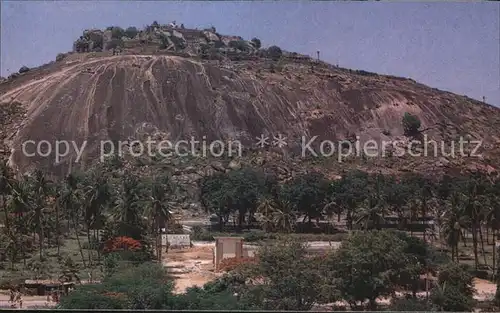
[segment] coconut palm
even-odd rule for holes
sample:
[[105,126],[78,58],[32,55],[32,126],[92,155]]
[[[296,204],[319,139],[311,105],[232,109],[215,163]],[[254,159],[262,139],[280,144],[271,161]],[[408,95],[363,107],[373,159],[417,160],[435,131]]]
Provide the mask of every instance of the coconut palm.
[[38,233],[39,239],[39,247],[40,259],[43,259],[43,248],[45,232],[44,233],[45,215],[50,209],[47,204],[49,196],[53,195],[53,187],[51,181],[48,180],[45,175],[42,171],[37,169],[30,178],[29,181],[32,189],[30,201],[31,211],[31,220],[34,224]]
[[260,214],[262,218],[261,225],[264,231],[269,232],[274,230],[273,215],[273,214],[276,210],[275,203],[274,199],[270,197],[262,198],[257,208],[257,213],[259,213]]
[[274,225],[275,229],[287,233],[289,233],[293,231],[295,227],[297,218],[296,212],[294,211],[292,206],[290,202],[283,200],[278,199],[274,204],[275,210],[272,215],[273,217],[272,221]]
[[[90,229],[94,229],[94,234],[95,242],[99,243],[99,229],[101,229],[103,225],[104,215],[103,215],[106,208],[109,204],[111,200],[111,194],[109,185],[106,176],[97,173],[93,171],[88,174],[85,178],[82,189],[83,195],[84,213],[83,211],[87,232],[87,237],[89,244],[92,242],[90,234]],[[92,260],[91,253],[89,251],[89,261],[91,264]],[[99,248],[97,246],[98,258],[99,260],[100,258]]]
[[162,234],[161,229],[166,227],[167,223],[171,220],[172,216],[170,210],[175,206],[175,202],[173,200],[173,196],[175,192],[175,186],[167,176],[161,176],[153,179],[150,191],[150,204],[147,208],[146,214],[149,218],[151,222],[151,233],[154,239],[155,237],[156,254],[159,261],[162,258],[161,239]]
[[81,204],[83,203],[81,190],[79,188],[80,177],[73,173],[69,173],[66,177],[63,183],[62,190],[59,194],[58,205],[63,209],[68,220],[68,227],[72,223],[73,229],[74,229],[82,260],[85,267],[86,263],[79,235],[79,230],[81,211]]
[[140,216],[144,201],[139,178],[131,173],[125,172],[120,179],[120,183],[118,191],[116,195],[115,204],[111,216],[112,220],[117,226],[115,235],[130,237],[137,240],[143,240],[143,229],[142,220]]
[[7,232],[9,232],[10,227],[9,218],[9,208],[7,204],[7,198],[11,193],[12,186],[14,177],[12,172],[5,161],[1,161],[0,164],[0,205],[2,208],[4,215],[4,225]]
[[459,258],[458,249],[458,245],[462,236],[462,228],[468,223],[468,219],[465,215],[465,208],[463,204],[462,194],[456,191],[455,191],[450,194],[450,198],[449,207],[443,211],[443,215],[440,217],[441,223],[441,230],[446,240],[447,245],[452,249],[452,260],[456,260],[458,262]]

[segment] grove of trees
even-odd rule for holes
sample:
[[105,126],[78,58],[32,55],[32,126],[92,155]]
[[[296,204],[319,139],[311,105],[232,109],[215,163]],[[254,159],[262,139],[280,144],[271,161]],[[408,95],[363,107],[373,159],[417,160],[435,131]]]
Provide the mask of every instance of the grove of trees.
[[[150,309],[235,310],[309,310],[319,305],[343,301],[353,310],[367,309],[374,310],[381,308],[378,300],[384,297],[392,298],[389,310],[406,310],[469,311],[474,307],[472,276],[467,268],[452,262],[419,239],[395,230],[356,231],[345,240],[337,251],[333,250],[325,254],[311,255],[304,244],[286,239],[262,246],[259,250],[255,262],[243,263],[221,277],[200,287],[192,287],[182,294],[173,294],[173,280],[162,267],[148,261],[127,266],[107,273],[102,284],[82,286],[62,299],[59,307],[67,309]],[[426,272],[439,272],[438,279],[424,298],[407,286],[417,286],[420,280],[420,274]]]
[[476,269],[486,265],[495,268],[496,256],[493,252],[493,260],[488,260],[486,247],[494,245],[494,241],[498,234],[500,214],[500,179],[481,173],[471,173],[458,177],[445,176],[439,179],[434,179],[413,173],[408,173],[398,177],[356,171],[346,172],[340,180],[328,181],[321,173],[310,173],[299,175],[283,184],[278,184],[275,178],[255,169],[243,169],[206,177],[201,183],[201,197],[204,208],[219,217],[222,228],[232,215],[236,216],[237,224],[241,230],[253,222],[256,213],[260,213],[260,224],[266,231],[285,232],[292,232],[299,221],[311,223],[323,219],[348,229],[379,229],[390,227],[389,220],[393,222],[392,227],[412,233],[420,232],[424,241],[443,242],[448,245],[452,259],[458,261],[461,253],[461,241],[467,249],[467,236],[471,236],[474,265]]
[[[161,229],[167,221],[167,232],[171,230],[171,209],[180,207],[180,188],[169,173],[154,170],[146,175],[140,175],[116,157],[82,172],[72,171],[62,179],[55,179],[38,170],[23,176],[15,175],[5,163],[0,166],[0,261],[4,269],[15,271],[29,267],[32,259],[37,258],[39,270],[50,255],[56,253],[62,265],[61,280],[80,280],[78,265],[59,252],[69,237],[74,238],[78,247],[77,258],[83,268],[103,267],[104,280],[102,285],[80,287],[60,304],[66,308],[179,308],[189,302],[189,308],[210,308],[306,310],[318,304],[343,300],[352,308],[376,308],[379,297],[393,297],[396,291],[406,290],[408,299],[394,298],[393,308],[426,307],[442,310],[458,310],[473,307],[472,274],[487,266],[495,273],[497,256],[488,252],[495,242],[499,228],[500,179],[479,172],[435,178],[413,173],[394,176],[354,171],[343,173],[340,179],[332,180],[317,172],[302,173],[285,182],[279,182],[276,176],[262,169],[243,167],[203,177],[199,182],[200,202],[206,211],[217,216],[221,232],[232,218],[238,231],[260,226],[269,233],[288,233],[312,230],[325,221],[338,229],[352,232],[337,251],[320,256],[311,256],[299,242],[283,242],[264,246],[257,255],[258,262],[239,267],[228,275],[201,288],[190,289],[186,294],[174,296],[169,279],[155,263],[162,258]],[[417,296],[420,276],[427,273],[437,273],[438,280],[425,300]],[[465,251],[471,251],[473,273],[459,264]],[[132,285],[139,274],[143,277],[140,284]],[[439,249],[442,241],[449,249]],[[449,251],[446,258],[438,250]],[[81,304],[94,298],[91,304]]]

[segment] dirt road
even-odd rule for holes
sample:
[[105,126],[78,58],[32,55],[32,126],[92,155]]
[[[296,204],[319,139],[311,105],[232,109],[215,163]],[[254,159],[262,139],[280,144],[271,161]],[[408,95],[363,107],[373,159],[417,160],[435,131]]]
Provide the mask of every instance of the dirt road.
[[213,243],[209,243],[207,244],[199,244],[195,245],[191,248],[177,249],[170,249],[163,259],[163,264],[166,266],[169,273],[174,276],[176,285],[175,292],[180,293],[184,292],[187,288],[195,286],[201,286],[221,275],[218,273],[214,273],[213,258]]

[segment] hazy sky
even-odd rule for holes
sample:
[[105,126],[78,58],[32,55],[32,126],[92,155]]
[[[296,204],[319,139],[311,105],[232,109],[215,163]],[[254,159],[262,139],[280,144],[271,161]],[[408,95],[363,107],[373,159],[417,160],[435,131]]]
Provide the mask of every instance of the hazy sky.
[[430,86],[479,99],[486,95],[487,102],[500,106],[500,21],[500,2],[450,3],[327,2],[284,1],[280,2],[181,2],[163,1],[159,2],[119,1],[16,1],[1,1],[1,75],[6,76],[24,65],[32,67],[54,60],[57,53],[71,50],[73,41],[87,28],[104,28],[111,25],[142,27],[156,20],[162,24],[176,20],[178,24],[184,23],[186,27],[208,27],[213,24],[219,33],[239,35],[246,39],[259,37],[265,47],[275,44],[287,50],[315,56],[315,50],[321,50],[321,58],[344,67],[413,78]]

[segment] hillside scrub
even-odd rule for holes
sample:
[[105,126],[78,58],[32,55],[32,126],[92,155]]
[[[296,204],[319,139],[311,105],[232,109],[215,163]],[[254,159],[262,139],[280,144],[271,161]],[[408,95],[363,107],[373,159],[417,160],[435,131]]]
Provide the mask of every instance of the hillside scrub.
[[419,118],[416,116],[409,113],[405,113],[402,120],[403,127],[404,133],[406,136],[413,137],[417,136],[419,134],[419,130],[421,126],[421,122]]

